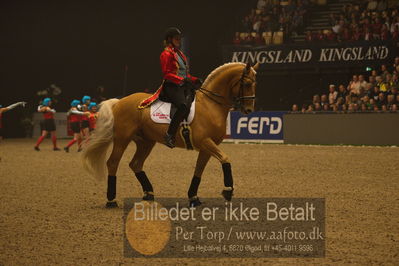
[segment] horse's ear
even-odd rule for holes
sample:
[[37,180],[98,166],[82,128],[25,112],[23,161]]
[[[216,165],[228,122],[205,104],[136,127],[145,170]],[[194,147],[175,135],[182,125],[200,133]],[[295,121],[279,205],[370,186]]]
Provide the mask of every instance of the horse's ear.
[[249,73],[251,66],[252,65],[248,62],[246,65],[245,70],[246,73]]
[[254,70],[257,71],[259,67],[259,66],[260,65],[258,61],[253,67]]

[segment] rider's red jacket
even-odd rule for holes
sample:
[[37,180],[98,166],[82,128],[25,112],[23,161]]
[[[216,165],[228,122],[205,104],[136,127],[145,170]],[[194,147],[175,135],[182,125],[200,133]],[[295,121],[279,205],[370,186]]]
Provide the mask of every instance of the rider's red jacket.
[[184,61],[186,65],[187,71],[187,78],[191,80],[193,82],[195,82],[198,78],[191,76],[188,72],[188,68],[187,59],[183,52],[176,48],[169,46],[167,46],[161,54],[160,57],[161,68],[163,73],[164,79],[165,80],[172,82],[178,85],[182,84],[185,78],[178,75],[179,72],[178,53]]

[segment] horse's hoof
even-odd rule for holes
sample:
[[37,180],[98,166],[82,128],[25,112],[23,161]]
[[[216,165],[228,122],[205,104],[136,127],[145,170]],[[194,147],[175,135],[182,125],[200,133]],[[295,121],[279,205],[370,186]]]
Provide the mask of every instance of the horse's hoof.
[[195,198],[190,200],[189,202],[189,206],[190,208],[192,207],[196,207],[201,205],[202,203],[199,199],[198,197]]
[[222,195],[226,201],[231,201],[233,194],[233,188],[227,190],[226,189],[222,191]]
[[117,202],[115,201],[108,201],[106,204],[106,208],[117,208],[118,206]]
[[153,194],[151,193],[153,192],[144,192],[144,195],[142,199],[146,201],[154,201],[155,198]]

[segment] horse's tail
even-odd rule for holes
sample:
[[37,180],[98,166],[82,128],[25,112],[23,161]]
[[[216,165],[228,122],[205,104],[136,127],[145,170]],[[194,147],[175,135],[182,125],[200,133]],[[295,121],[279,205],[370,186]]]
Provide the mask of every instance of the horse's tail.
[[107,172],[106,167],[106,160],[107,150],[111,143],[113,139],[114,123],[114,118],[112,108],[119,100],[117,99],[112,99],[104,101],[100,104],[99,109],[99,113],[98,118],[96,122],[96,128],[93,133],[90,137],[88,145],[84,149],[82,156],[82,161],[84,169],[98,180],[103,180],[106,176]]

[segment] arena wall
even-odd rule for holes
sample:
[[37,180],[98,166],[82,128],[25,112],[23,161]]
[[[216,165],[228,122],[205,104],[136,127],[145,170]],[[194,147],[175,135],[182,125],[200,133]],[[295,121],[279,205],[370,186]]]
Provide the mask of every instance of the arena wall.
[[362,113],[360,114],[285,114],[283,126],[284,138],[284,143],[291,144],[326,144],[365,145],[399,145],[399,114],[391,113]]

